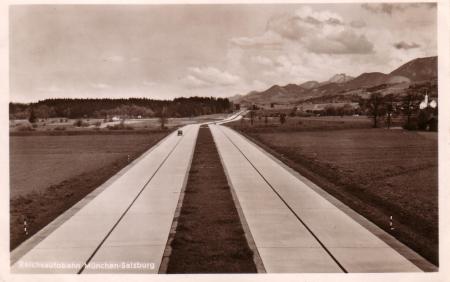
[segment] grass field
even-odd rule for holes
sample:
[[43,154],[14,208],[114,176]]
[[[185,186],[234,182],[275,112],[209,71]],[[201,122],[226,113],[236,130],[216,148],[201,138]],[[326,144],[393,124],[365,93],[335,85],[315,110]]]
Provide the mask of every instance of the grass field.
[[[41,133],[46,132],[44,133],[53,132],[59,133],[62,131],[78,131],[107,131],[109,130],[108,126],[113,127],[119,125],[123,121],[105,121],[104,119],[94,118],[73,119],[61,118],[49,118],[45,119],[39,119],[33,125],[27,120],[10,120],[9,124],[10,132],[14,133],[31,132],[29,131]],[[168,118],[165,124],[165,127],[170,129],[189,124],[219,120],[226,118],[229,114],[224,113],[222,114],[215,114],[192,117],[176,118]],[[152,130],[159,129],[161,126],[159,118],[144,118],[140,119],[125,119],[123,122],[127,130]],[[77,121],[81,123],[84,126],[76,126]]]
[[[48,136],[10,136],[10,207],[11,249],[39,230],[94,189],[100,185],[166,135],[168,132],[159,131],[145,134],[95,134]],[[23,220],[27,220],[29,232],[28,236],[23,232]]]
[[[251,126],[237,122],[231,126],[247,135],[276,155],[290,166],[387,231],[434,263],[438,263],[438,156],[437,133],[423,133],[399,130],[360,128],[362,121],[358,120],[341,123],[339,118],[329,119],[303,119],[291,120],[291,124],[267,126],[261,123]],[[389,229],[389,216],[393,216],[394,230]]]
[[247,117],[236,122],[231,123],[230,126],[245,130],[245,132],[259,133],[268,132],[282,132],[305,131],[345,129],[368,128],[372,128],[372,121],[366,117],[361,116],[353,117],[345,116],[347,117],[287,117],[285,124],[281,125],[278,117],[269,117],[266,125],[264,117],[260,118],[256,117],[252,126],[250,119]]

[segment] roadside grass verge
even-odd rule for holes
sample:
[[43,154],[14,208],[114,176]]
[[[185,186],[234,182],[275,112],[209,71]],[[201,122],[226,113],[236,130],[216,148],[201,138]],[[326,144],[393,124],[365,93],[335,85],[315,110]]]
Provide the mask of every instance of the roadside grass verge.
[[245,236],[217,150],[209,128],[201,128],[199,133],[179,218],[174,238],[171,244],[172,250],[168,264],[167,273],[256,273],[256,267],[253,261],[253,254],[248,245]]

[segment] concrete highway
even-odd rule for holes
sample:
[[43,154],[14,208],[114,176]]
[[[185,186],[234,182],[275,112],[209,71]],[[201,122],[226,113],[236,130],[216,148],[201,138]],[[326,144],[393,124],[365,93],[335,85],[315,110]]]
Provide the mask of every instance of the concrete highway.
[[293,272],[415,272],[421,270],[387,244],[313,190],[272,158],[264,151],[244,137],[230,128],[218,125],[210,125],[223,165],[256,248],[266,272]]
[[[256,262],[260,271],[273,273],[328,272],[420,272],[421,269],[318,193],[252,142],[233,130],[220,124],[241,119],[243,111],[220,122],[208,123],[217,146],[250,245],[254,250]],[[115,177],[107,187],[33,247],[26,244],[18,247],[20,256],[12,262],[11,273],[158,273],[181,194],[186,183],[200,125],[183,126],[183,135],[179,137],[175,131],[145,153],[122,174]]]

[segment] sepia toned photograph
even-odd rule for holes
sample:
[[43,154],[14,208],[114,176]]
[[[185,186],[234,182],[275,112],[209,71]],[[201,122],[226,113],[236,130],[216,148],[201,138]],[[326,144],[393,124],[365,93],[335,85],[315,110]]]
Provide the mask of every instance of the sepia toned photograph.
[[441,59],[438,49],[438,2],[337,3],[284,3],[14,4],[8,6],[9,90],[8,108],[9,152],[8,218],[9,250],[9,272],[12,277],[27,274],[165,274],[253,274],[259,277],[269,274],[440,273],[440,223],[439,124]]

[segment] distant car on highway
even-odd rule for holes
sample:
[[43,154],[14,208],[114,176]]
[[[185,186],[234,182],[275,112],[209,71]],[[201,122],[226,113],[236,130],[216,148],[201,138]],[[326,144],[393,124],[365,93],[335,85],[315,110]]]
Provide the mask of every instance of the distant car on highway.
[[182,136],[183,135],[183,131],[182,130],[178,130],[177,133],[178,136]]

